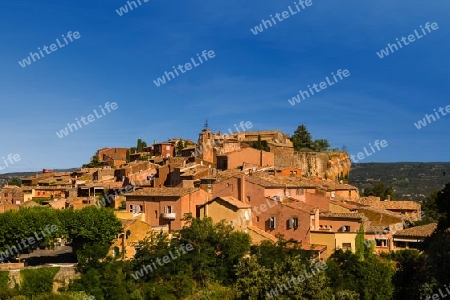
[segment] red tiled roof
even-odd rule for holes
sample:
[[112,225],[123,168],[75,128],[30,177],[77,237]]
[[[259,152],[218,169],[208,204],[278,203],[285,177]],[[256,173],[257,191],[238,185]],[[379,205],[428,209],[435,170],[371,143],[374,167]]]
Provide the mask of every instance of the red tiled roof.
[[237,208],[241,209],[247,208],[251,208],[252,206],[245,203],[236,198],[229,196],[225,197],[217,197],[211,201],[215,201],[216,199],[220,199],[224,201]]
[[366,218],[364,214],[362,213],[332,213],[326,212],[328,213],[321,213],[320,216],[322,218],[338,218],[349,219],[362,220]]
[[393,235],[396,237],[418,237],[423,238],[428,237],[435,231],[437,227],[437,223],[430,223],[430,224],[409,228],[398,232]]
[[[319,209],[317,207],[310,205],[300,201],[289,198],[288,198],[284,200],[283,200],[282,204],[289,207],[303,211],[308,213],[312,213],[315,209]],[[273,199],[269,198],[269,199],[273,201]]]
[[126,197],[131,196],[180,196],[180,197],[194,192],[200,190],[197,188],[188,188],[176,187],[172,188],[166,187],[162,187],[164,188],[146,188],[139,190],[137,190],[131,193],[125,195]]
[[278,239],[274,236],[255,226],[248,226],[247,229],[252,231],[257,234],[265,238],[274,242],[278,242]]

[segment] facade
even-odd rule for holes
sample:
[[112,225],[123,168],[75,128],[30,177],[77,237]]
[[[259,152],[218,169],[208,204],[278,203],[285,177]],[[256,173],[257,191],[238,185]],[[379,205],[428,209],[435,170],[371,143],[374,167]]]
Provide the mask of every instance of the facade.
[[311,232],[311,244],[327,245],[327,251],[322,258],[327,258],[338,249],[348,250],[354,253],[356,252],[356,239],[360,234],[360,238],[363,239],[365,235],[360,231],[364,218],[365,218],[363,214],[353,213],[321,213],[319,217],[319,225],[313,228]]
[[2,189],[0,193],[0,200],[1,198],[3,202],[6,202],[12,204],[19,204],[19,205],[24,202],[24,193],[20,187],[7,185],[2,188]]
[[103,148],[98,150],[98,159],[99,163],[108,165],[113,166],[118,169],[122,165],[126,163],[126,154],[128,149],[126,148]]
[[153,227],[167,226],[170,230],[179,230],[185,225],[185,221],[181,221],[185,214],[190,213],[195,217],[200,216],[200,207],[206,203],[211,199],[211,195],[201,189],[195,188],[146,188],[125,195],[126,199],[126,209],[136,215],[141,213],[145,213],[145,222],[149,224]]
[[414,249],[418,249],[418,245],[422,243],[428,237],[432,235],[437,228],[437,223],[432,223],[426,225],[409,228],[399,231],[394,234],[393,239],[394,249],[397,250]]
[[165,158],[174,157],[175,155],[175,148],[173,144],[171,143],[158,143],[153,145],[154,151],[154,156],[159,156]]
[[244,203],[233,197],[217,197],[203,205],[200,209],[200,217],[211,217],[214,222],[217,223],[223,220],[225,220],[227,224],[229,224],[233,226],[235,230],[247,232],[247,228],[252,225],[252,209],[251,205]]
[[235,169],[242,166],[245,163],[249,163],[261,167],[265,167],[274,166],[274,154],[269,152],[248,147],[240,150],[216,156],[216,160],[217,168],[220,170]]
[[122,225],[122,231],[121,231],[111,247],[110,254],[114,257],[119,257],[123,259],[128,260],[134,258],[138,248],[139,241],[143,240],[148,236],[152,229],[150,225],[144,222],[137,219],[121,219]]

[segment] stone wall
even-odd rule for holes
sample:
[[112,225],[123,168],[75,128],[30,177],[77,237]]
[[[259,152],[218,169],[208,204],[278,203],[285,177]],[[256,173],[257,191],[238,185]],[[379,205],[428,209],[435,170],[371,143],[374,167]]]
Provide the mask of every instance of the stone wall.
[[[75,266],[59,266],[60,269],[54,278],[53,289],[54,292],[57,292],[59,287],[66,287],[70,282],[72,280],[79,278],[80,274],[76,273]],[[9,272],[9,288],[15,288],[16,286],[20,286],[20,271],[23,269],[27,269],[48,268],[48,266],[41,266],[37,267],[27,267],[19,269],[11,270]]]

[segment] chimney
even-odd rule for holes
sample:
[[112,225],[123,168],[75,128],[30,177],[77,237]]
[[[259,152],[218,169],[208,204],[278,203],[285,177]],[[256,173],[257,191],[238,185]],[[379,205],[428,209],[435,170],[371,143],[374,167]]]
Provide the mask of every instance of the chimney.
[[245,202],[245,175],[243,175],[245,174],[241,175],[240,180],[240,199],[238,200],[242,200],[240,201]]
[[315,214],[314,219],[314,230],[319,230],[319,210],[317,207],[314,211]]

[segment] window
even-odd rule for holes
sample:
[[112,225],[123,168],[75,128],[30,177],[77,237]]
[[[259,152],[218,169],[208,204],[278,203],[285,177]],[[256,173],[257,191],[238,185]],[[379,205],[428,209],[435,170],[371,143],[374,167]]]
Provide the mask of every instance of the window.
[[166,150],[170,151],[170,146],[166,146]]
[[256,219],[257,222],[259,222],[259,216],[257,216]]
[[164,209],[164,213],[174,213],[174,207],[172,206],[165,206]]
[[250,196],[246,196],[247,203],[248,202],[250,202]]
[[158,219],[158,212],[159,211],[155,210],[155,218]]
[[141,205],[130,205],[130,209],[129,211],[135,214],[142,212],[143,208],[143,206]]
[[299,196],[304,194],[304,190],[302,189],[296,189],[296,195]]
[[276,227],[276,217],[270,217],[269,220],[269,228],[271,229],[275,229]]
[[388,247],[388,240],[386,239],[375,239],[376,242],[376,246],[379,247]]
[[[5,198],[8,197],[8,193],[4,193],[4,196]],[[39,196],[39,191],[38,194]]]
[[342,246],[343,250],[351,250],[351,243],[343,243]]
[[115,246],[117,247],[114,247],[113,252],[113,257],[119,257],[120,255],[120,251],[119,247]]
[[345,225],[341,227],[339,231],[342,232],[350,232],[350,227],[349,225]]
[[296,218],[292,217],[294,218],[289,218],[287,221],[287,229],[292,229],[296,230],[298,227],[298,218],[294,217]]
[[298,218],[293,218],[293,228],[295,231],[298,227]]

